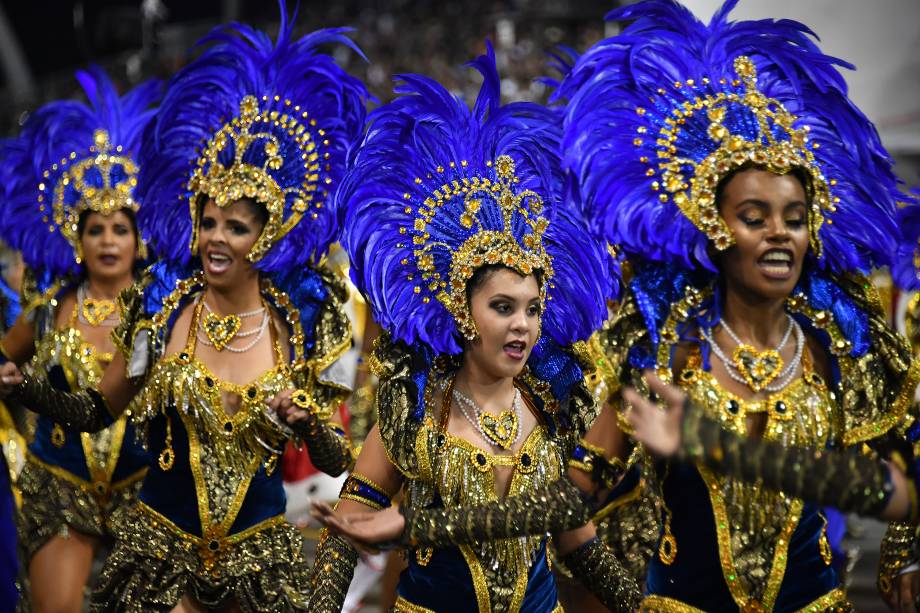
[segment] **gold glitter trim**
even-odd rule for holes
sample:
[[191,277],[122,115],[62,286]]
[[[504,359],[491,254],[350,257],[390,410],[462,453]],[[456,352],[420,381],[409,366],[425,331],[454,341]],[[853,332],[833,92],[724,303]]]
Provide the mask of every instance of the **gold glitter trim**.
[[639,611],[646,613],[705,613],[705,611],[671,598],[657,595],[650,595],[643,599]]
[[[26,453],[26,462],[33,463],[50,473],[55,477],[66,481],[78,487],[85,492],[97,499],[99,498],[98,492],[94,489],[94,484],[84,480],[78,477],[72,473],[61,467],[49,464],[36,457],[27,448]],[[113,492],[119,491],[129,487],[145,476],[147,469],[142,468],[123,479],[108,485],[108,491]]]
[[775,600],[778,595],[786,567],[789,542],[801,515],[803,503],[800,499],[792,500],[785,525],[777,540],[771,565],[770,572],[761,602],[756,602],[744,590],[739,580],[732,554],[730,522],[723,498],[719,493],[720,487],[714,474],[702,464],[697,464],[698,471],[706,484],[714,516],[721,563],[724,577],[734,600],[739,607],[743,609],[748,606],[758,606],[767,611],[772,610]]
[[398,596],[393,608],[393,613],[436,613],[434,610],[412,603],[401,596]]
[[[193,424],[189,423],[190,417],[182,412],[178,413],[186,429],[189,445],[189,456],[191,471],[194,478],[202,535],[201,542],[206,545],[198,550],[206,571],[212,571],[217,561],[219,548],[211,545],[233,538],[227,536],[242,506],[252,478],[261,462],[261,456],[252,458],[221,521],[217,523],[211,523],[210,502],[206,480],[201,463],[201,447]],[[279,516],[282,522],[284,516]]]
[[[190,542],[202,548],[206,548],[209,542],[208,538],[196,536],[186,532],[175,524],[171,520],[143,502],[138,500],[137,509],[149,515],[168,529],[176,536]],[[241,531],[218,539],[222,546],[237,544],[259,532],[275,526],[286,524],[283,513],[261,521]]]
[[491,613],[491,605],[488,586],[479,560],[469,545],[460,545],[459,548],[464,558],[471,573],[473,583],[476,596],[479,613]]
[[42,293],[38,289],[34,273],[31,269],[27,267],[24,272],[21,293],[21,302],[22,304],[21,315],[26,318],[35,310],[47,306],[53,308],[57,306],[57,297],[64,285],[64,280],[56,280],[46,289]]
[[351,484],[350,479],[359,482],[375,490],[386,497],[391,500],[393,496],[385,491],[382,487],[367,477],[357,472],[352,472],[346,480],[340,493],[339,498],[355,501],[377,510],[382,510],[384,507],[368,497],[361,495],[357,484]]
[[645,478],[641,478],[636,486],[628,492],[618,497],[610,503],[599,510],[592,516],[592,521],[599,521],[604,519],[619,508],[640,498],[646,486]]
[[845,588],[837,588],[812,602],[808,605],[796,611],[795,613],[820,613],[826,611],[832,607],[842,607],[842,610],[847,611],[852,610],[847,598]]

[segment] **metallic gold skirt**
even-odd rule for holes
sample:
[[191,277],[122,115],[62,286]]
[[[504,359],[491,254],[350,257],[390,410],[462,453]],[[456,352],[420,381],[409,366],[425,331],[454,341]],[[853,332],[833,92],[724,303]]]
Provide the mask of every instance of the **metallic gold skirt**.
[[206,540],[186,533],[141,502],[113,517],[112,529],[117,541],[102,570],[90,604],[90,610],[101,612],[170,611],[186,594],[208,608],[215,608],[232,600],[244,611],[284,612],[305,610],[309,595],[309,565],[303,554],[304,540],[299,531],[280,517],[267,520],[241,533],[220,539]]
[[69,530],[100,538],[111,536],[106,523],[113,513],[134,503],[142,480],[143,470],[123,481],[104,488],[84,481],[55,466],[47,465],[29,454],[17,482],[22,496],[22,505],[17,518],[18,545],[22,561],[29,561],[40,548],[56,535],[66,535]]

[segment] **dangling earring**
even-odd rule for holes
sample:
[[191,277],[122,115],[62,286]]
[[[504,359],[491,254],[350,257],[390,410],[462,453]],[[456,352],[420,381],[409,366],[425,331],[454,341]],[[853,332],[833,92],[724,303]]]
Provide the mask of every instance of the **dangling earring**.
[[75,245],[75,260],[78,265],[83,263],[83,252],[82,243],[78,240]]
[[136,256],[136,259],[143,261],[147,260],[148,256],[148,251],[147,246],[144,240],[138,237],[138,244]]

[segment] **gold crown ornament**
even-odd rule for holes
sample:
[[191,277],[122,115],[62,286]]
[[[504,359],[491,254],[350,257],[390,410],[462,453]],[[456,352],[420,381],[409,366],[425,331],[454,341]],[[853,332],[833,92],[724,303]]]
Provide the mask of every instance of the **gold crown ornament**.
[[[508,155],[499,155],[494,162],[495,179],[477,176],[455,179],[434,190],[415,211],[414,224],[409,232],[412,236],[413,253],[421,284],[415,286],[415,293],[433,294],[451,313],[464,337],[472,341],[478,336],[466,296],[467,283],[481,266],[503,265],[523,275],[529,275],[542,270],[541,301],[546,300],[546,289],[553,274],[552,259],[544,248],[542,239],[549,222],[543,215],[543,199],[533,190],[514,191],[518,182],[513,159]],[[450,262],[446,279],[439,270],[436,252],[443,249],[450,251]],[[501,216],[501,229],[491,229],[482,217],[487,209],[493,214],[496,205]],[[449,241],[452,235],[465,234],[471,229],[475,230],[454,249]],[[462,207],[450,206],[451,211],[459,219],[443,220],[445,208],[462,198]],[[444,173],[444,166],[438,166],[437,174]],[[402,265],[409,266],[409,259],[402,259]],[[461,161],[461,168],[468,165],[466,161]],[[412,199],[408,193],[403,198]],[[415,184],[422,184],[419,177]],[[486,166],[493,167],[491,160]]]
[[[689,98],[675,107],[663,122],[656,139],[657,162],[642,158],[648,164],[647,175],[654,178],[652,189],[660,192],[661,203],[673,202],[696,227],[705,233],[720,251],[734,244],[734,237],[717,209],[716,190],[720,180],[732,171],[747,165],[762,167],[780,175],[800,167],[808,173],[809,183],[806,187],[810,203],[808,226],[811,246],[820,258],[821,243],[818,233],[824,221],[824,212],[833,213],[839,199],[831,196],[831,187],[836,181],[826,179],[817,162],[813,150],[818,149],[818,143],[808,144],[809,125],[796,127],[798,119],[777,100],[764,95],[757,87],[757,70],[749,57],[739,55],[732,65],[739,79],[718,81],[727,89]],[[699,85],[692,79],[674,85],[675,89],[709,88],[710,80],[704,77]],[[637,147],[642,147],[646,139],[640,133],[633,141]],[[636,113],[646,116],[648,109],[638,106]],[[705,125],[705,135],[697,132]],[[705,153],[702,157],[693,154],[698,151]],[[664,95],[665,89],[658,89],[659,94]],[[756,130],[751,132],[752,122]]]
[[[226,207],[245,197],[266,206],[268,220],[246,258],[251,262],[259,262],[272,246],[294,228],[312,206],[320,208],[326,195],[323,186],[332,182],[329,177],[321,179],[321,159],[329,159],[329,153],[320,154],[320,150],[330,144],[324,129],[316,128],[316,121],[302,108],[278,97],[262,96],[261,101],[250,95],[241,100],[238,115],[222,126],[208,142],[188,183],[191,194],[189,200],[192,223],[191,248],[193,253],[197,252],[199,219],[204,199],[211,198],[218,207]],[[276,177],[282,169],[287,176],[294,171],[297,177],[291,185],[283,186]],[[291,213],[285,218],[286,203],[290,199]],[[300,166],[295,170],[282,167],[293,164]],[[322,197],[313,202],[317,191],[322,191]]]

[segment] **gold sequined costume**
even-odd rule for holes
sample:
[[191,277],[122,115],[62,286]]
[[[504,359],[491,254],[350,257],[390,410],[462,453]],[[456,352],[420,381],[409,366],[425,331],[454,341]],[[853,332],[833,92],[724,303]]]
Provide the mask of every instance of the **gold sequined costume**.
[[[727,601],[742,610],[802,609],[816,611],[847,606],[844,592],[830,568],[830,549],[824,529],[826,523],[818,508],[786,495],[715,474],[702,463],[691,465],[671,462],[659,474],[663,529],[658,551],[649,568],[648,591],[642,610],[657,611],[716,610]],[[815,447],[849,447],[872,441],[903,422],[918,375],[905,343],[887,327],[871,285],[858,279],[840,281],[852,300],[868,314],[873,349],[856,359],[831,312],[813,308],[803,294],[789,298],[788,309],[814,330],[826,335],[841,375],[838,387],[832,388],[811,368],[809,359],[803,360],[804,374],[785,389],[762,400],[745,401],[724,390],[704,366],[699,350],[692,351],[686,366],[674,379],[709,418],[738,435],[746,436],[745,415],[752,413],[766,413],[765,439],[790,446]],[[646,342],[645,325],[633,299],[629,296],[600,338],[619,377],[610,384],[614,389],[626,383],[641,386],[640,371],[629,366],[627,356],[630,348]],[[669,381],[672,349],[711,298],[709,291],[689,287],[683,299],[675,301],[658,333],[663,340],[658,349],[658,375]]]
[[[501,508],[494,481],[494,466],[510,466],[513,471],[506,498],[512,505],[562,478],[570,453],[588,423],[594,420],[596,406],[584,385],[575,388],[563,419],[547,385],[526,372],[516,381],[532,411],[542,419],[515,454],[493,454],[449,433],[443,407],[452,387],[453,370],[436,368],[426,380],[423,418],[416,421],[410,355],[405,345],[395,345],[384,338],[379,341],[373,363],[382,383],[378,395],[378,426],[389,459],[404,478],[405,509],[441,508],[453,518],[436,526],[426,523],[410,536],[407,552],[408,569],[401,575],[395,612],[442,610],[444,594],[450,589],[452,610],[507,611],[560,610],[549,565],[546,533],[508,538],[456,539],[463,542],[454,546],[452,537],[463,533],[464,517],[483,508]],[[343,567],[354,559],[341,538],[328,535],[322,541],[314,575],[315,594],[311,604],[319,611],[334,610],[351,576]],[[582,553],[600,561],[591,570],[603,576],[591,577],[600,584],[611,579],[610,594],[619,589],[625,574],[593,540]],[[623,583],[630,597],[639,590],[629,581]],[[513,528],[500,521],[495,529],[513,533]],[[481,527],[481,517],[471,522]]]
[[[283,520],[285,501],[277,464],[287,439],[294,437],[306,443],[318,468],[337,475],[351,463],[350,447],[340,428],[323,423],[344,396],[345,389],[323,378],[321,373],[349,346],[351,330],[341,308],[346,289],[331,273],[320,273],[327,294],[313,336],[313,352],[303,353],[304,334],[298,312],[285,294],[264,281],[263,296],[289,323],[292,357],[282,354],[279,339],[274,339],[277,364],[246,386],[223,382],[195,358],[196,338],[193,325],[185,348],[177,354],[162,356],[163,341],[168,335],[168,322],[181,306],[191,304],[202,289],[201,276],[178,281],[176,290],[164,298],[162,310],[147,318],[143,309],[145,281],[124,293],[121,303],[124,320],[116,335],[129,362],[138,368],[128,373],[143,380],[145,386],[129,407],[133,418],[146,437],[152,465],[139,494],[139,502],[116,517],[112,523],[117,542],[103,570],[93,600],[93,610],[168,610],[187,593],[208,607],[235,599],[244,610],[269,611],[300,609],[306,605],[308,569],[299,532]],[[271,413],[266,402],[283,389],[302,388],[322,411],[306,426],[292,430]],[[241,408],[231,416],[224,412],[222,394],[238,397]]]
[[[28,449],[25,464],[17,482],[23,500],[18,519],[18,544],[22,560],[29,560],[51,538],[57,535],[67,536],[69,529],[99,538],[112,537],[108,523],[113,513],[133,502],[146,469],[146,453],[137,442],[133,429],[124,416],[107,428],[97,433],[84,433],[68,430],[51,418],[42,416],[38,420],[34,437]],[[76,305],[69,325],[61,329],[54,329],[55,307],[61,296],[60,285],[55,285],[42,295],[34,296],[28,291],[27,315],[34,324],[37,341],[35,355],[25,370],[36,376],[47,376],[55,387],[65,391],[96,387],[112,355],[100,354],[94,346],[86,341],[76,326]],[[28,407],[40,412],[42,407]]]

